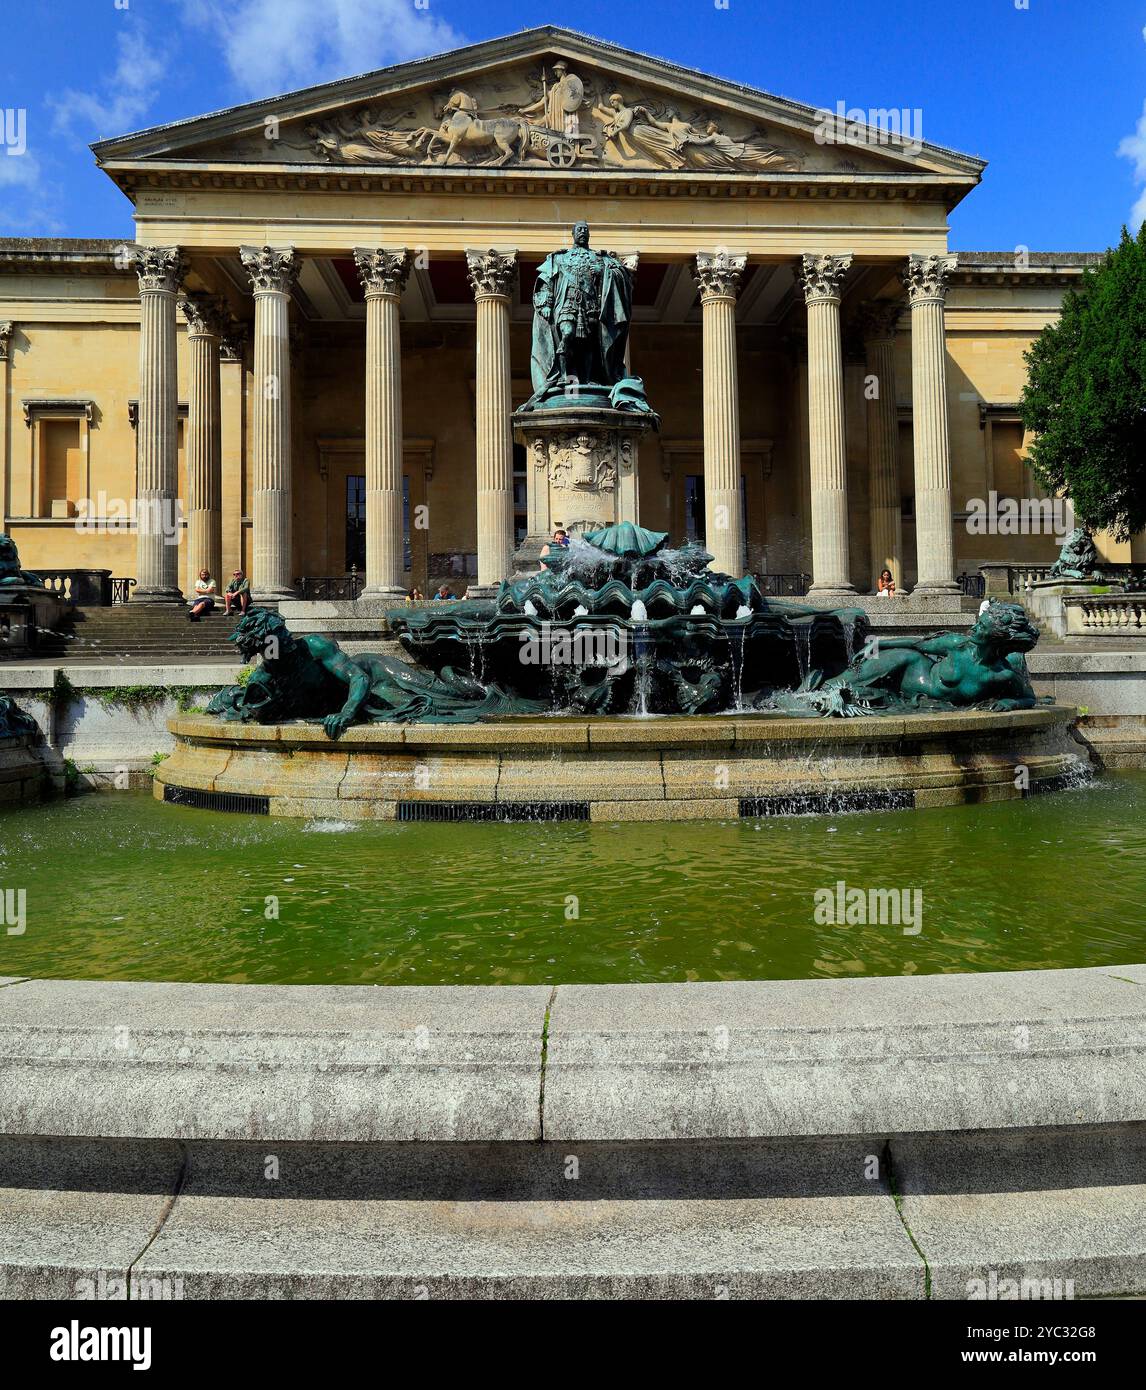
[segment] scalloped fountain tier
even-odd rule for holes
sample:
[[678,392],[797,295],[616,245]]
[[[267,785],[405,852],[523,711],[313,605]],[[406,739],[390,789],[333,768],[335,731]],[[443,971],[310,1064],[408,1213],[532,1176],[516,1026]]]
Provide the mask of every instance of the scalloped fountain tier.
[[753,577],[735,579],[708,569],[711,558],[699,545],[669,549],[667,535],[625,523],[572,539],[568,548],[546,556],[540,573],[502,585],[495,600],[389,615],[403,646],[417,664],[437,672],[458,669],[558,712],[574,714],[699,714],[752,708],[775,691],[796,689],[811,666],[828,676],[842,671],[869,631],[862,609],[825,610],[765,598]]

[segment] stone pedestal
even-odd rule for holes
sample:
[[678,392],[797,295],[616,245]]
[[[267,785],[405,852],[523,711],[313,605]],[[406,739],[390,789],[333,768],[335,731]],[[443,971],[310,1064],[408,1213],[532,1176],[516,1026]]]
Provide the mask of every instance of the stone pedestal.
[[626,521],[639,525],[638,484],[639,439],[659,424],[654,414],[621,411],[606,407],[584,405],[533,411],[516,411],[513,417],[515,437],[527,450],[528,535],[514,556],[514,570],[520,573],[538,570],[541,550],[559,526],[572,534],[606,527]]
[[1067,619],[1063,601],[1067,597],[1089,597],[1098,592],[1105,592],[1109,587],[1093,581],[1055,579],[1036,581],[1021,599],[1040,626],[1051,631],[1060,638],[1067,636]]
[[38,586],[19,584],[6,584],[0,587],[0,651],[34,651],[39,644],[41,634],[57,630],[62,626],[71,605],[59,594]]

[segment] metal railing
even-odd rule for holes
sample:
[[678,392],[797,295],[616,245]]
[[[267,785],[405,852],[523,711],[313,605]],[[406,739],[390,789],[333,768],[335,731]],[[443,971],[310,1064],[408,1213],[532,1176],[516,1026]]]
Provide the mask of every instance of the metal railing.
[[964,572],[957,578],[963,595],[978,600],[982,600],[986,591],[986,577],[980,573],[972,574]]
[[358,599],[365,585],[365,576],[359,573],[356,566],[352,566],[349,574],[338,576],[303,576],[296,581],[300,598],[304,601],[353,601]]
[[769,597],[801,597],[807,594],[811,581],[811,576],[803,573],[775,573],[771,574],[755,574],[754,578],[762,594]]
[[120,606],[128,603],[131,596],[131,589],[137,585],[137,579],[128,577],[110,579],[110,606]]

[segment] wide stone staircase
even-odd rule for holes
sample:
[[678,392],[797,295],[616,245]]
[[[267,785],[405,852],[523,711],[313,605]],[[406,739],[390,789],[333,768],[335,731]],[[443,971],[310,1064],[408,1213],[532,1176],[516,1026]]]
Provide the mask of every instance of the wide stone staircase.
[[237,616],[224,616],[221,609],[195,623],[189,621],[186,608],[130,603],[122,606],[77,609],[68,636],[49,653],[41,649],[40,655],[63,655],[68,661],[105,662],[130,661],[143,664],[166,662],[241,662],[235,646],[227,640],[238,620]]

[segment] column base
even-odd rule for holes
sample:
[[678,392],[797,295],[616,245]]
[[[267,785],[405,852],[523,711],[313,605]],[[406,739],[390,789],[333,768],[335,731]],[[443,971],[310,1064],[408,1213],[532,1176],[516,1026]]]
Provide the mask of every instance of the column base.
[[483,585],[471,582],[466,588],[465,597],[472,600],[488,600],[496,598],[500,588],[500,583]]
[[946,595],[961,593],[961,587],[956,581],[917,581],[911,592],[917,596],[929,594]]
[[184,596],[180,588],[143,588],[138,586],[131,590],[129,602],[135,604],[155,604],[180,605],[184,603]]
[[297,590],[290,588],[270,589],[252,593],[252,606],[276,605],[280,602],[293,600],[298,598]]
[[381,585],[364,588],[359,595],[357,601],[370,600],[388,600],[394,598],[404,599],[408,591],[403,586],[388,586]]
[[814,583],[809,586],[808,593],[820,596],[844,596],[855,595],[857,591],[855,586],[849,582],[842,583]]

